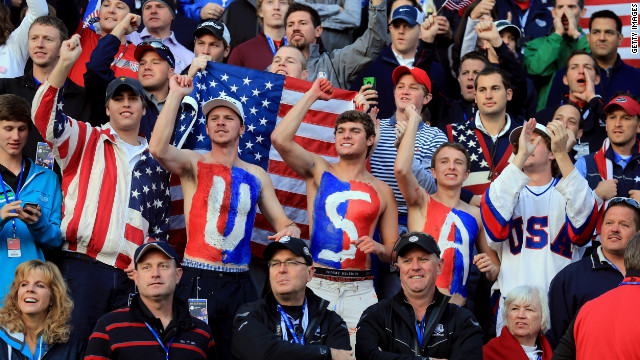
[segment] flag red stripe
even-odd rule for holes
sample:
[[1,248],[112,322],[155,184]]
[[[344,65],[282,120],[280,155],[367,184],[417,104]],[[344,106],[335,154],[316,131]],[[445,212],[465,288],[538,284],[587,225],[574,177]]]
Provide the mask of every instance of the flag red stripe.
[[[333,129],[337,118],[337,114],[334,114],[316,110],[309,110],[305,116],[303,120],[305,123],[322,126]],[[293,106],[288,104],[281,104],[278,113],[278,117],[284,117],[289,111]]]
[[[623,27],[624,26],[630,26],[631,24],[631,15],[618,15],[622,22]],[[589,29],[589,18],[581,18],[579,22],[580,27],[584,29]]]
[[297,194],[283,190],[275,189],[276,195],[280,203],[287,206],[297,208],[303,210],[307,210],[307,202],[306,195]]
[[299,179],[303,179],[283,162],[274,160],[269,160],[268,167],[268,172],[272,174],[290,178]]
[[319,155],[334,157],[338,156],[337,152],[333,143],[317,140],[299,136],[295,136],[294,141],[308,151],[312,152]]
[[170,216],[181,215],[185,214],[184,213],[184,200],[180,199],[181,200],[172,200]]
[[[77,200],[75,205],[72,219],[69,221],[66,232],[66,238],[70,243],[69,250],[73,251],[77,250],[77,236],[78,226],[83,213],[84,204],[86,200],[88,186],[79,186],[78,191]],[[84,154],[80,168],[80,172],[78,180],[79,184],[87,184],[91,175],[91,171],[99,137],[99,133],[97,130],[93,130],[90,135],[89,141],[84,145],[88,150]],[[67,190],[70,182],[76,177],[75,172],[71,172],[66,178],[65,190]]]
[[118,171],[113,144],[109,142],[105,142],[104,147],[104,171],[102,184],[100,186],[100,192],[94,225],[92,234],[92,238],[89,244],[86,254],[94,258],[102,249],[104,245],[111,220],[116,188],[117,188],[117,175]]
[[[284,86],[286,90],[290,90],[299,92],[304,93],[308,91],[311,87],[313,83],[303,80],[293,78],[286,76]],[[332,98],[333,99],[351,101],[355,97],[352,91],[345,90],[337,88],[334,88],[334,92]]]

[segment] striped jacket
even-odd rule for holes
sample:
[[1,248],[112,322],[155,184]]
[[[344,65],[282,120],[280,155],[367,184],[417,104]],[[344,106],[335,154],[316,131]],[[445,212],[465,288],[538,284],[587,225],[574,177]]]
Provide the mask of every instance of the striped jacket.
[[156,240],[167,241],[168,221],[170,199],[168,181],[168,174],[150,154],[145,140],[139,137],[144,146],[134,167],[130,169],[128,149],[108,123],[97,129],[62,114],[63,98],[58,90],[45,81],[36,93],[32,108],[32,118],[38,130],[53,149],[55,157],[62,170],[62,189],[64,196],[61,230],[65,249],[85,254],[101,262],[124,270],[131,262],[135,249],[152,238]]
[[[160,320],[155,317],[140,299],[138,294],[131,300],[131,307],[114,311],[103,316],[98,322],[89,340],[84,360],[123,359],[178,359],[182,360],[201,359],[215,359],[215,346],[209,327],[205,322],[189,315],[187,304],[175,297],[173,307],[173,319],[164,329]],[[168,348],[168,355],[163,348]],[[163,341],[162,347],[158,341]]]

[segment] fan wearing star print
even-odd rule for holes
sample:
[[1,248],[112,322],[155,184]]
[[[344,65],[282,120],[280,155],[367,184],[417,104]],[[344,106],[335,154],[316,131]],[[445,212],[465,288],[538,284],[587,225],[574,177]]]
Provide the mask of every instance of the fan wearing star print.
[[[443,294],[451,297],[450,302],[462,306],[466,303],[469,273],[472,262],[485,274],[490,282],[495,281],[500,269],[500,263],[496,252],[487,246],[479,209],[466,203],[460,199],[462,184],[469,174],[470,156],[461,144],[448,142],[443,144],[436,149],[431,160],[431,172],[437,183],[437,191],[430,195],[419,183],[412,171],[412,160],[414,156],[414,145],[421,118],[414,105],[410,105],[404,110],[408,115],[408,123],[399,147],[394,169],[399,188],[407,204],[408,214],[407,220],[408,230],[424,232],[434,237],[442,253],[444,263],[443,272],[437,276],[436,286]],[[473,256],[473,245],[478,248],[478,255]]]
[[36,93],[32,109],[32,117],[37,129],[52,148],[56,161],[62,170],[63,214],[60,227],[64,249],[61,271],[70,288],[74,304],[71,323],[81,345],[86,343],[98,319],[108,312],[127,306],[128,300],[135,291],[132,279],[134,251],[141,245],[151,240],[168,241],[170,200],[168,174],[150,155],[146,139],[139,134],[141,120],[145,112],[144,91],[139,81],[128,77],[119,77],[108,84],[104,103],[92,112],[105,111],[110,121],[98,128],[71,118],[63,113],[63,87],[70,70],[82,52],[79,35],[75,35],[70,39],[62,43],[59,60],[49,77]]
[[[276,196],[272,181],[263,168],[241,160],[238,155],[240,136],[245,132],[243,108],[239,100],[222,95],[203,104],[202,111],[207,120],[206,132],[211,141],[211,151],[204,153],[176,148],[170,143],[176,117],[182,99],[193,91],[193,81],[184,75],[174,75],[170,80],[170,89],[164,106],[157,120],[150,143],[150,151],[165,169],[180,177],[184,199],[184,213],[187,230],[187,243],[182,264],[184,275],[175,293],[183,299],[207,299],[208,314],[217,321],[209,323],[217,344],[230,344],[233,317],[240,305],[257,299],[257,292],[249,273],[250,252],[250,240],[258,205],[261,213],[278,233],[268,238],[276,241],[284,235],[300,237],[300,230],[294,222],[287,217]],[[217,346],[218,359],[232,359],[229,346]]]
[[[271,136],[272,144],[289,167],[305,180],[311,239],[310,247],[315,269],[314,276],[308,286],[321,297],[329,301],[329,308],[336,311],[346,321],[351,338],[351,345],[355,345],[356,325],[363,310],[377,302],[371,270],[371,253],[377,256],[388,264],[394,243],[398,237],[398,213],[394,194],[390,187],[367,171],[366,165],[375,141],[374,122],[369,115],[355,110],[346,111],[338,116],[334,127],[336,152],[339,157],[338,163],[330,163],[322,157],[309,151],[293,140],[305,115],[314,103],[332,99],[334,86],[326,79],[322,78],[316,80],[311,87],[275,128]],[[382,244],[372,240],[376,226],[380,229]]]
[[[489,245],[498,253],[501,263],[497,284],[501,294],[506,295],[514,288],[521,285],[537,286],[547,291],[554,276],[566,266],[581,259],[586,245],[590,241],[596,225],[600,200],[574,166],[568,154],[567,145],[569,138],[568,131],[562,121],[554,120],[545,127],[532,119],[510,133],[509,139],[514,148],[515,157],[485,192],[481,204],[481,214]],[[496,320],[496,332],[500,335],[504,319],[500,316]],[[498,314],[503,313],[504,297],[500,296]]]

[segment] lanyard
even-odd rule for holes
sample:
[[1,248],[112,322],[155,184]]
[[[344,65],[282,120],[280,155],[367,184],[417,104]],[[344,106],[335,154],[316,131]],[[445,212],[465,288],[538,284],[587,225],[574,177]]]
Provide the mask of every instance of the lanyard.
[[[17,201],[23,178],[24,162],[24,158],[22,158],[20,176],[19,178],[19,182],[17,188],[14,193],[15,198],[14,201]],[[1,175],[0,176],[0,184],[2,187],[3,192],[5,197],[5,203],[9,203],[9,199],[4,182],[4,181]],[[16,233],[15,218],[12,222],[13,238],[17,237],[16,236]]]
[[524,13],[520,18],[519,16],[521,30],[525,28],[525,24],[527,20],[529,12],[530,12],[531,6],[530,6]]
[[416,322],[416,330],[421,348],[423,347],[423,343],[424,327],[425,323],[424,322],[426,317],[426,313],[425,315],[420,323]]
[[[299,340],[289,319],[289,317],[278,303],[277,308],[279,310],[281,317],[281,324],[282,328],[287,327],[292,336],[292,339],[294,343],[305,345],[304,341],[304,334],[308,325],[308,309],[307,302],[306,297],[303,306],[303,317],[302,321],[303,335]],[[287,336],[285,331],[283,331],[283,339],[288,340]]]
[[[274,40],[270,38],[267,34],[264,34],[270,47],[273,54],[275,56],[277,49],[276,49]],[[282,46],[288,45],[288,42],[285,35],[284,39],[283,37],[283,42]]]
[[166,360],[170,359],[169,358],[169,349],[172,343],[175,338],[175,336],[171,339],[166,347],[165,346],[163,342],[160,339],[157,334],[151,326],[146,322],[145,323],[145,324],[155,337],[158,342],[166,354]]

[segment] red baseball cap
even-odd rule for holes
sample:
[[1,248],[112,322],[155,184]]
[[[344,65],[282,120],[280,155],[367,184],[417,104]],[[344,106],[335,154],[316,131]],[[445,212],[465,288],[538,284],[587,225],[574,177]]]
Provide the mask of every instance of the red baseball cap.
[[425,71],[419,68],[403,66],[399,66],[393,71],[392,78],[394,85],[397,84],[398,79],[403,75],[407,73],[411,73],[411,74],[417,82],[426,86],[430,94],[431,92],[431,82],[429,77]]
[[612,107],[617,106],[621,107],[622,109],[630,115],[640,115],[640,104],[630,97],[628,96],[622,95],[616,97],[609,102],[604,108],[605,113],[612,111]]

